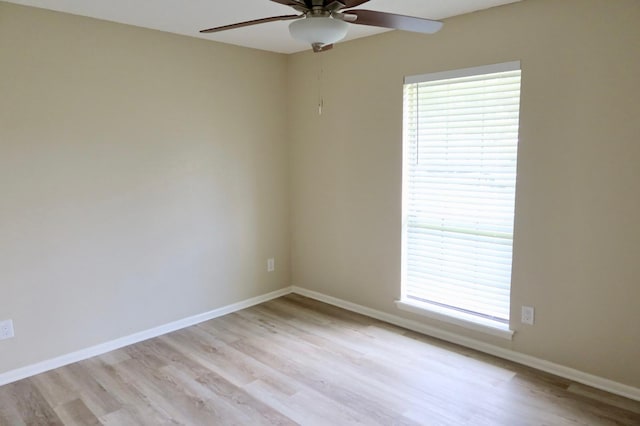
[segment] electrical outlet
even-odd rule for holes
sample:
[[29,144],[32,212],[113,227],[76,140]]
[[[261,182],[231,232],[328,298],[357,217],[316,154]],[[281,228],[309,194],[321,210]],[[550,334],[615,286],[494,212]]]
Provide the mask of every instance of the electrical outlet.
[[269,258],[267,261],[267,271],[269,272],[273,272],[275,269],[275,262],[274,258]]
[[14,337],[14,333],[13,324],[12,320],[7,320],[3,321],[0,321],[0,340],[7,339]]
[[534,307],[528,306],[522,306],[521,313],[521,322],[524,324],[533,325],[534,323]]

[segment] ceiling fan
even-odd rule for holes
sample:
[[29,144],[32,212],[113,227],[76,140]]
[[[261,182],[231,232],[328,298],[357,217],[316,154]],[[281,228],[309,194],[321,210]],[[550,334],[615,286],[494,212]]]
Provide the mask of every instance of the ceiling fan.
[[443,26],[442,22],[421,18],[376,11],[353,8],[369,1],[370,0],[270,0],[291,7],[301,14],[283,15],[253,20],[201,30],[200,33],[211,33],[270,22],[279,21],[294,20],[289,26],[289,30],[293,38],[311,44],[314,52],[321,52],[331,49],[334,43],[340,41],[346,36],[349,24],[363,25],[396,29],[429,34],[437,32]]

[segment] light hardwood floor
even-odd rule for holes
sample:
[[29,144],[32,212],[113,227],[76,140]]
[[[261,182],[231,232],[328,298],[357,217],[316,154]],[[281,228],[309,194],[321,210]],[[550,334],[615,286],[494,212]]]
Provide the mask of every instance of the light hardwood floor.
[[290,295],[276,300],[11,384],[0,387],[0,425],[155,425],[174,424],[197,425],[259,425],[263,424],[344,425],[356,424],[371,425],[640,425],[640,403],[615,396],[412,332],[296,295]]

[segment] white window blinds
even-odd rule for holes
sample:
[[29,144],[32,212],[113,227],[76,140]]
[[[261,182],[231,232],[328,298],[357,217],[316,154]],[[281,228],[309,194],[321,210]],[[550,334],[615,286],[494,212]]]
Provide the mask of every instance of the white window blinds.
[[403,299],[433,304],[506,323],[509,317],[512,250],[520,94],[520,62],[509,63],[406,78],[404,91],[403,280],[402,287]]

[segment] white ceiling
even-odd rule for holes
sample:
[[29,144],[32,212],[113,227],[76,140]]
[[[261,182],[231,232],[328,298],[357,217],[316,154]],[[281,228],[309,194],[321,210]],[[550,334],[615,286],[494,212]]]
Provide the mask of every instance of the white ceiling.
[[[283,53],[291,53],[307,49],[310,47],[292,39],[288,31],[288,22],[274,22],[212,34],[200,34],[198,30],[259,18],[296,13],[292,8],[267,0],[4,0],[13,3],[53,10],[110,21],[243,46]],[[373,0],[357,8],[389,12],[438,20],[496,6],[515,2],[521,0]],[[363,37],[383,32],[388,30],[351,24],[346,40]]]

